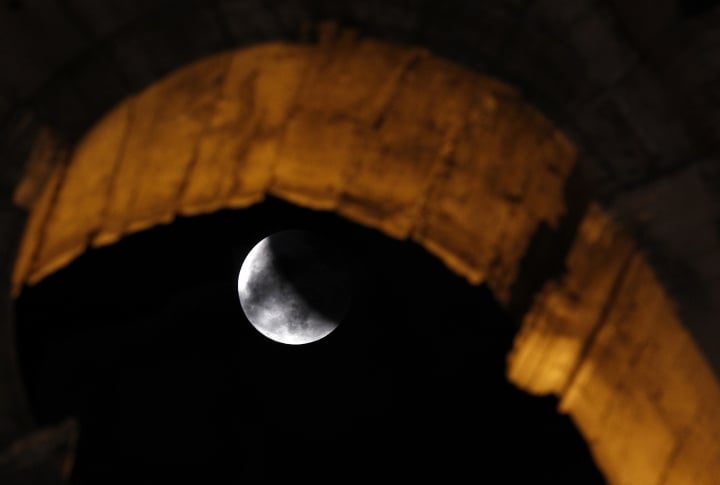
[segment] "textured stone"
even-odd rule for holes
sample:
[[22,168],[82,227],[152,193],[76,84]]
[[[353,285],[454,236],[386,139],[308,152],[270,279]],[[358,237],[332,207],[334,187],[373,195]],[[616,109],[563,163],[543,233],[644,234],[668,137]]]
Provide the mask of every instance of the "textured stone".
[[[713,192],[709,191],[698,168],[691,167],[677,173],[673,176],[622,194],[613,201],[612,209],[635,234],[643,246],[647,247],[651,260],[661,261],[659,276],[672,293],[686,295],[686,299],[694,301],[696,307],[703,308],[711,314],[719,314],[720,288],[717,280],[720,273],[720,237],[714,227],[718,216],[712,208],[714,204]],[[715,365],[720,365],[720,342],[714,337],[716,330],[716,321],[686,311],[682,306],[680,311],[697,339],[703,346]]]
[[207,129],[202,135],[198,145],[197,156],[185,183],[180,202],[180,211],[185,214],[195,214],[217,209],[224,206],[243,207],[263,198],[272,178],[272,168],[278,156],[278,137],[289,116],[291,107],[296,97],[299,84],[308,67],[308,61],[303,50],[280,44],[254,48],[234,53],[217,103]]
[[23,177],[17,185],[13,194],[13,201],[17,206],[27,210],[32,210],[36,201],[42,194],[45,187],[53,172],[64,163],[63,158],[67,158],[67,147],[57,136],[46,129],[42,129],[38,134],[25,165]]
[[13,296],[17,296],[24,282],[28,280],[37,255],[39,245],[42,240],[49,210],[56,202],[56,192],[62,180],[68,155],[67,147],[55,136],[46,129],[39,133],[29,157],[23,178],[17,186],[13,195],[13,203],[18,206],[30,212],[24,234],[14,265],[12,276]]
[[[560,397],[560,410],[570,414],[586,438],[599,465],[610,482],[623,484],[714,483],[714,477],[707,472],[720,450],[718,418],[709,418],[717,412],[715,404],[720,398],[720,387],[710,367],[681,323],[675,305],[667,296],[644,257],[632,242],[598,206],[592,206],[585,217],[567,259],[567,272],[560,280],[548,282],[526,316],[508,362],[508,376],[514,383],[537,394],[551,393]],[[698,440],[705,445],[702,453],[694,446]]]
[[297,96],[298,108],[307,111],[326,111],[335,116],[344,116],[369,126],[381,123],[384,113],[400,86],[407,82],[407,73],[415,71],[415,65],[428,53],[413,49],[405,49],[368,40],[359,40],[353,32],[337,32],[329,24],[323,31],[324,41],[323,48],[312,54],[311,64],[299,87],[300,91]]
[[[714,404],[720,399],[720,388],[711,369],[680,322],[673,304],[668,298],[643,257],[638,255],[633,258],[615,298],[609,304],[603,324],[592,341],[586,356],[561,400],[561,409],[573,415],[575,421],[588,439],[598,462],[611,483],[663,483],[667,468],[673,470],[676,451],[687,445],[684,440],[689,428],[708,444],[705,450],[688,459],[707,481],[694,482],[692,473],[675,477],[675,483],[714,483],[704,471],[708,465],[707,456],[720,457],[719,428],[717,419],[708,417],[718,411]],[[698,427],[696,419],[706,420],[704,427]]]
[[714,425],[711,418],[707,416],[698,417],[683,435],[666,470],[663,485],[680,485],[698,483],[706,483],[714,485],[718,483],[717,464],[720,460],[720,453],[717,446],[718,440],[717,430],[711,430]]
[[299,112],[290,119],[285,129],[275,158],[270,189],[273,194],[301,205],[321,209],[334,208],[346,184],[346,175],[358,152],[367,149],[366,143],[367,135],[351,121],[333,120],[324,114],[318,114],[311,112]]
[[[18,259],[23,264],[16,267],[15,276],[27,275],[29,281],[37,281],[56,268],[64,265],[85,250],[92,236],[99,228],[104,214],[105,200],[111,192],[112,182],[128,128],[131,107],[125,106],[108,115],[90,132],[73,154],[73,161],[68,167],[58,166],[48,184],[44,195],[33,208]],[[47,265],[34,271],[25,268],[28,260],[36,265],[38,261],[46,261]],[[56,237],[47,238],[42,235],[51,231]]]
[[[473,112],[463,133],[457,139],[449,161],[450,170],[441,176],[429,196],[431,200],[413,237],[443,259],[455,270],[476,282],[487,279],[490,268],[497,279],[488,279],[500,300],[507,301],[510,287],[515,278],[519,262],[540,219],[553,225],[563,212],[562,188],[575,157],[573,149],[532,111],[522,107],[519,102],[503,101],[490,95]],[[491,233],[486,230],[489,226],[495,228]]]
[[[94,245],[110,244],[125,234],[174,219],[175,214],[244,205],[260,199],[266,191],[311,208],[336,208],[341,214],[399,237],[411,236],[424,243],[457,270],[476,282],[486,277],[505,300],[529,241],[541,221],[554,226],[563,212],[563,186],[576,152],[562,135],[504,85],[430,57],[427,53],[362,40],[325,26],[321,47],[312,50],[277,44],[205,60],[164,79],[118,108],[80,145],[56,196],[46,195],[54,203],[40,232],[44,234],[32,259],[31,280],[35,281],[74,258],[91,239]],[[475,250],[465,251],[472,240]]]
[[[507,13],[518,7],[516,2],[485,2],[442,10],[442,21],[453,30],[432,33],[434,6],[426,2],[388,1],[310,2],[283,0],[263,3],[278,26],[277,35],[264,10],[245,1],[227,2],[216,11],[204,2],[175,2],[170,9],[163,0],[141,2],[66,1],[79,16],[72,26],[54,1],[32,0],[16,16],[3,8],[0,32],[5,48],[0,54],[2,97],[14,101],[33,92],[56,76],[63,77],[81,64],[97,62],[94,56],[77,57],[85,50],[85,33],[117,36],[108,40],[120,61],[118,69],[139,90],[174,68],[227,46],[224,28],[237,43],[249,43],[272,36],[308,40],[318,19],[337,18],[362,32],[424,46],[471,66],[505,77],[574,136],[597,191],[607,197],[635,187],[631,199],[651,180],[666,178],[668,199],[679,207],[715,197],[711,162],[704,163],[702,185],[684,184],[672,171],[697,159],[712,159],[720,137],[718,99],[717,11],[685,21],[675,16],[676,25],[665,31],[668,2],[653,3],[650,11],[635,8],[638,2],[615,2],[587,32],[580,22],[591,9],[606,8],[608,2],[538,0],[527,13],[526,23]],[[651,358],[627,379],[651,379],[647,373],[668,381],[668,390],[629,394],[600,378],[588,380],[588,410],[596,389],[610,389],[623,399],[605,408],[624,418],[609,418],[607,429],[620,434],[623,420],[633,420],[638,408],[650,418],[637,420],[658,435],[647,455],[668,459],[661,477],[631,459],[628,476],[640,480],[664,480],[668,483],[712,483],[718,477],[714,465],[720,461],[711,446],[719,440],[703,431],[716,423],[711,409],[718,401],[708,394],[696,401],[673,398],[692,394],[686,387],[705,382],[706,363],[691,360],[701,354],[674,333],[676,326],[657,324],[663,339],[674,340],[667,353],[677,360],[656,365]],[[298,137],[317,113],[307,110],[297,118],[292,135],[285,120],[286,92],[266,113],[278,121],[274,128],[256,132],[265,114],[246,121],[221,123],[196,139],[196,157],[189,166],[220,166],[204,183],[205,168],[182,174],[179,189],[189,201],[177,209],[195,213],[226,206],[242,206],[258,199],[273,179],[269,166],[276,162],[284,134]],[[667,284],[680,304],[688,327],[715,328],[718,309],[702,302],[717,291],[716,265],[718,249],[705,243],[718,238],[717,212],[701,215],[678,211],[667,224],[649,223],[651,237],[667,242],[656,245],[640,237],[660,275],[672,272]],[[533,211],[517,211],[512,195],[500,212],[467,211],[463,217],[472,222],[482,213],[490,221],[516,221],[503,227],[506,241],[492,264],[482,271],[503,287],[512,276],[511,255],[523,253],[527,238],[513,236],[531,233],[538,216]],[[43,99],[49,113],[68,106],[78,110],[78,119],[98,120],[104,105],[123,93],[113,89],[83,103],[85,84],[69,82],[70,90],[57,89],[58,100]],[[36,127],[17,137],[4,128],[2,153],[2,193],[11,193],[20,177]],[[288,63],[274,75],[261,68],[257,80],[246,78],[245,97],[271,82],[271,91],[294,88],[295,68]],[[478,150],[459,133],[456,143],[451,131],[436,130],[446,136],[437,155],[443,162],[426,166],[452,168],[459,153]],[[635,61],[633,47],[626,40],[657,38],[643,52],[653,69],[631,71],[617,86],[597,87],[611,81]],[[473,30],[475,18],[464,10],[474,12],[488,5],[498,9],[485,17],[496,22],[486,34]],[[396,220],[408,222],[416,204],[402,204],[374,218],[388,221],[390,213],[403,215]],[[597,422],[585,420],[585,433],[593,440],[607,431]],[[643,196],[627,206],[647,212],[658,199]],[[458,264],[453,267],[480,278],[482,265]],[[470,193],[476,208],[498,203]],[[102,82],[103,66],[82,71]],[[600,453],[604,460],[626,460],[614,451]],[[625,440],[628,456],[644,445]],[[667,410],[653,411],[654,399],[666,400]],[[462,181],[464,185],[485,189],[475,178]],[[57,124],[74,123],[73,116],[56,118]],[[717,340],[706,338],[697,342],[707,349]],[[457,261],[475,261],[471,249]],[[438,146],[437,140],[428,140],[427,154]],[[690,431],[676,432],[676,427],[689,422]],[[702,241],[691,240],[692,230],[702,234]],[[21,125],[18,118],[7,122],[11,129]],[[625,483],[617,474],[609,475],[614,482]],[[517,194],[517,186],[510,184],[508,194]],[[612,368],[618,361],[610,359],[603,365]],[[235,12],[223,22],[221,12]],[[222,143],[230,133],[237,133],[229,143]],[[674,437],[668,442],[664,429],[669,429]],[[368,174],[381,164],[368,164]],[[346,115],[356,122],[358,111]],[[57,132],[75,131],[59,125]],[[642,429],[635,427],[629,430],[642,436]],[[634,216],[617,212],[621,220]],[[106,44],[93,44],[94,53]],[[251,15],[243,22],[245,6]],[[603,447],[612,440],[602,436]],[[488,261],[488,253],[476,260]],[[647,345],[663,348],[657,341]],[[685,216],[688,224],[677,224]]]
[[[377,227],[396,237],[407,237],[416,223],[427,198],[432,196],[430,185],[442,172],[456,140],[465,125],[477,91],[486,91],[487,87],[474,83],[452,67],[431,58],[415,55],[411,66],[406,64],[404,70],[392,71],[385,85],[390,87],[387,92],[380,92],[369,105],[374,112],[369,113],[368,121],[374,125],[366,135],[370,141],[364,150],[358,153],[338,210],[352,219]],[[455,90],[444,97],[439,93],[447,93],[451,85]],[[414,120],[424,120],[421,124]]]
[[583,358],[587,343],[602,322],[603,313],[634,248],[631,241],[598,206],[594,204],[584,218],[566,262],[567,273],[561,281],[548,283],[536,298],[533,305],[524,318],[520,333],[516,337],[513,350],[508,359],[508,375],[512,382],[536,394],[562,394],[575,370]]
[[219,98],[217,87],[222,85],[230,63],[230,56],[219,56],[196,64],[158,83],[134,98],[131,110],[133,114],[127,137],[121,148],[122,157],[114,177],[112,190],[103,215],[102,227],[94,240],[95,245],[113,242],[127,232],[133,232],[161,222],[170,222],[174,217],[185,178],[185,173],[194,161],[198,140],[205,130]]
[[[40,253],[41,249],[46,250],[48,241],[43,237],[48,223],[48,215],[55,206],[58,191],[65,173],[65,167],[59,164],[52,167],[48,177],[43,177],[43,191],[37,199],[33,201],[32,210],[28,219],[13,270],[12,277],[12,296],[18,296],[24,285],[35,282],[84,252],[87,246],[84,240],[78,242],[78,238],[74,233],[71,237],[73,246],[56,255],[50,255]],[[45,258],[46,263],[40,272],[34,270],[39,257]]]

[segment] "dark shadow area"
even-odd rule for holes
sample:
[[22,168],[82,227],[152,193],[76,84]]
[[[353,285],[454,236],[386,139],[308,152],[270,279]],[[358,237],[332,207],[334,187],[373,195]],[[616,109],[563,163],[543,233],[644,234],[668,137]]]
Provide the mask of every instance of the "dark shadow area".
[[353,259],[353,250],[340,241],[332,241],[314,232],[299,230],[284,230],[270,236],[268,240],[272,261],[264,271],[270,274],[268,278],[256,278],[256,285],[261,286],[275,285],[276,275],[291,283],[293,288],[306,304],[318,314],[330,320],[337,321],[343,320],[349,306],[351,295],[350,263]]
[[590,205],[590,191],[579,165],[575,165],[569,175],[563,193],[563,205],[566,209],[554,228],[545,222],[541,222],[533,234],[520,265],[517,277],[511,288],[511,296],[508,306],[508,312],[514,316],[518,316],[518,325],[521,316],[530,310],[536,294],[541,291],[548,281],[560,279],[566,270],[565,261],[575,240],[581,223]]
[[678,6],[681,13],[687,17],[693,17],[703,15],[720,6],[720,0],[678,0]]
[[[605,484],[571,419],[556,413],[556,399],[530,397],[505,381],[505,357],[511,346],[514,327],[485,286],[472,287],[417,245],[393,240],[331,214],[309,211],[273,199],[252,208],[186,219],[128,237],[114,246],[91,251],[34,287],[25,289],[16,304],[19,356],[33,411],[40,424],[55,423],[67,416],[77,416],[81,425],[74,483],[85,485],[173,483],[180,480],[201,483],[380,482]],[[288,228],[312,230],[348,248],[352,252],[355,294],[345,322],[325,339],[301,347],[276,344],[256,332],[246,320],[238,301],[235,280],[246,253],[264,236]]]

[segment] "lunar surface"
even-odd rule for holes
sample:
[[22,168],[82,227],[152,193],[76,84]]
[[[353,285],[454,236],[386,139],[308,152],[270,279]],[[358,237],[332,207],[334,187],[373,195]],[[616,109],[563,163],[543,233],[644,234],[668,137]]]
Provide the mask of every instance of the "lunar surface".
[[349,274],[339,250],[317,235],[307,231],[291,230],[273,234],[260,241],[247,255],[241,267],[238,278],[238,294],[242,308],[249,321],[260,333],[277,342],[294,345],[306,344],[322,339],[335,330],[347,313],[350,301]]

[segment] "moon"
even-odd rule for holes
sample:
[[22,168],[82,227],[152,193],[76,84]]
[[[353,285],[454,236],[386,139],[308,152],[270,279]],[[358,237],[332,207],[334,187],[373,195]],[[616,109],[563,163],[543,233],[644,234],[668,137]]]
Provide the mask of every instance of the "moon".
[[315,233],[299,230],[288,230],[273,234],[263,239],[250,250],[241,266],[238,277],[238,293],[241,306],[248,320],[261,334],[277,342],[293,345],[307,344],[322,339],[335,330],[347,314],[350,303],[349,273],[340,250]]

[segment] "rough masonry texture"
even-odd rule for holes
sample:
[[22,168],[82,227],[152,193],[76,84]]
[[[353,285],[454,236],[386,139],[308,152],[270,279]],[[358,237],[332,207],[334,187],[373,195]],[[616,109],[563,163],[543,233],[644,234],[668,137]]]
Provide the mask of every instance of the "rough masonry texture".
[[[29,172],[15,195],[32,208],[12,281],[16,291],[56,270],[92,246],[111,244],[126,234],[173,220],[175,216],[251,205],[270,193],[306,207],[333,211],[398,238],[413,238],[473,283],[487,282],[501,302],[509,305],[533,286],[517,283],[532,276],[522,268],[548,268],[539,263],[559,255],[565,269],[559,277],[549,275],[527,312],[511,308],[523,323],[508,365],[509,379],[536,394],[555,394],[587,438],[597,462],[612,483],[653,484],[714,483],[720,461],[720,388],[712,370],[679,319],[674,305],[633,240],[598,206],[566,191],[577,154],[570,140],[508,86],[431,56],[428,52],[364,39],[328,26],[317,47],[273,43],[215,56],[183,68],[117,106],[84,137],[71,154],[49,134],[39,138]],[[553,249],[536,236],[543,232],[553,241]],[[574,207],[582,215],[575,220],[566,216]]]
[[[450,0],[445,2],[360,0],[329,2],[322,0],[211,0],[147,1],[36,0],[12,2],[0,10],[0,42],[7,47],[0,52],[3,80],[0,90],[0,183],[8,200],[20,176],[39,127],[50,126],[65,140],[72,143],[119,101],[179,66],[230,48],[273,40],[316,42],[319,23],[330,20],[356,30],[358,34],[422,47],[442,57],[509,82],[574,139],[579,152],[579,162],[593,192],[644,247],[663,282],[678,300],[684,320],[716,367],[720,370],[720,340],[717,336],[716,315],[720,313],[719,192],[720,107],[716,93],[720,77],[718,43],[720,10],[677,0],[644,1],[592,0]],[[677,210],[686,203],[691,209]]]
[[[114,106],[182,65],[237,47],[278,40],[315,45],[324,34],[316,27],[329,19],[359,35],[409,45],[383,63],[393,65],[384,80],[404,78],[441,57],[511,84],[515,94],[530,101],[574,142],[579,167],[609,219],[620,222],[675,300],[664,323],[648,323],[648,334],[662,327],[685,336],[674,339],[695,348],[676,316],[676,311],[715,368],[720,370],[720,340],[717,325],[720,301],[720,160],[720,105],[717,94],[720,77],[720,10],[687,8],[679,1],[562,0],[406,1],[237,0],[177,1],[36,0],[11,2],[0,9],[0,114],[0,255],[3,292],[0,297],[0,444],[8,444],[32,428],[15,367],[9,275],[37,273],[41,255],[66,256],[81,247],[36,247],[37,254],[14,261],[28,210],[33,206],[33,225],[46,227],[34,214],[53,207],[58,192],[44,190],[45,182],[60,184],[70,174],[69,151],[83,138],[73,161],[92,148],[92,128],[99,120],[133,128],[152,121],[133,116],[132,102],[152,95],[146,92],[107,115]],[[578,247],[583,244],[603,255],[602,237],[594,247],[573,229],[591,227],[580,201],[556,222],[545,210],[527,217],[525,231],[536,222],[539,228],[528,243],[521,232],[496,266],[483,266],[489,254],[463,254],[461,245],[424,243],[474,282],[486,277],[520,315],[529,310],[523,332],[529,338],[530,328],[544,329],[541,315],[565,306],[559,320],[585,322],[570,331],[574,338],[601,342],[612,311],[598,302],[602,295],[619,293],[625,279],[614,276],[644,266],[620,249],[607,267],[588,268]],[[375,214],[358,210],[368,186],[351,193],[340,184],[346,175],[341,168],[327,187],[291,187],[300,169],[288,161],[286,173],[273,182],[273,191],[296,202],[324,208],[343,207],[344,214],[398,236],[409,235],[420,240],[461,205],[448,194],[438,194],[445,202],[433,207],[407,204],[413,193],[394,193],[385,206],[377,202]],[[168,154],[199,173],[210,160],[232,159],[231,150],[246,147],[247,170],[258,169],[273,145],[261,141],[270,136],[285,103],[281,95],[260,121],[248,121],[230,105],[225,115],[210,98],[177,101],[198,111],[213,108],[220,118],[205,127],[187,123],[189,137],[205,133],[194,156],[178,147],[166,147]],[[688,397],[693,423],[672,432],[673,440],[658,439],[657,457],[668,457],[659,481],[703,483],[688,477],[707,470],[698,457],[714,462],[718,434],[705,410],[711,408],[713,385],[704,385],[704,365],[680,346],[675,361],[666,361],[706,392],[702,405]],[[426,183],[429,190],[442,190],[442,183],[428,181],[462,172],[446,171],[448,153],[463,153],[460,129],[438,119],[440,128],[416,147],[422,168],[404,175]],[[172,217],[172,210],[144,201],[127,221],[119,215],[123,196],[117,196],[113,223],[88,236],[97,244],[108,243],[120,235]],[[345,149],[365,137],[352,131],[354,121],[331,123],[315,120],[310,95],[296,120],[283,128],[288,145],[317,134],[303,132],[311,122],[342,141]],[[592,374],[572,356],[602,356],[587,342],[563,358],[551,383],[522,384],[538,392],[559,392],[582,382],[616,382],[587,380]],[[385,90],[398,83],[376,85],[374,104],[356,104],[352,115],[384,125],[383,103],[403,98]],[[533,255],[509,265],[527,244],[531,254],[540,253],[559,235],[569,249],[566,275],[560,275],[565,257],[558,254],[546,269]],[[180,205],[187,214],[212,210],[212,203],[178,171],[186,201]],[[248,204],[261,187],[238,193],[235,179],[221,179],[235,206]],[[398,139],[373,139],[374,153],[393,158],[391,147],[404,146],[400,134]],[[283,63],[283,71],[256,83],[274,91],[296,69]],[[359,71],[334,71],[326,75],[357,80],[366,88],[374,82]],[[526,277],[511,283],[515,275],[539,274],[557,274],[551,283]],[[223,129],[235,132],[236,148],[220,143]],[[411,226],[416,213],[428,215],[429,227]],[[516,382],[527,380],[513,356],[511,362]],[[324,191],[342,193],[339,200],[310,196]],[[372,162],[359,161],[358,178],[373,167]],[[510,214],[501,212],[509,203],[489,212],[501,221]],[[138,196],[158,197],[159,192],[144,187]],[[342,55],[342,41],[324,44]],[[462,97],[444,83],[448,100]],[[133,157],[138,148],[117,140]],[[91,210],[77,217],[105,219]],[[585,304],[599,305],[599,321]],[[168,120],[181,112],[165,106]],[[518,190],[509,182],[508,202]],[[220,80],[228,67],[216,66]],[[538,326],[527,327],[532,314]],[[253,133],[259,125],[269,133]],[[131,170],[121,176],[133,181]],[[643,275],[638,281],[657,281]]]

